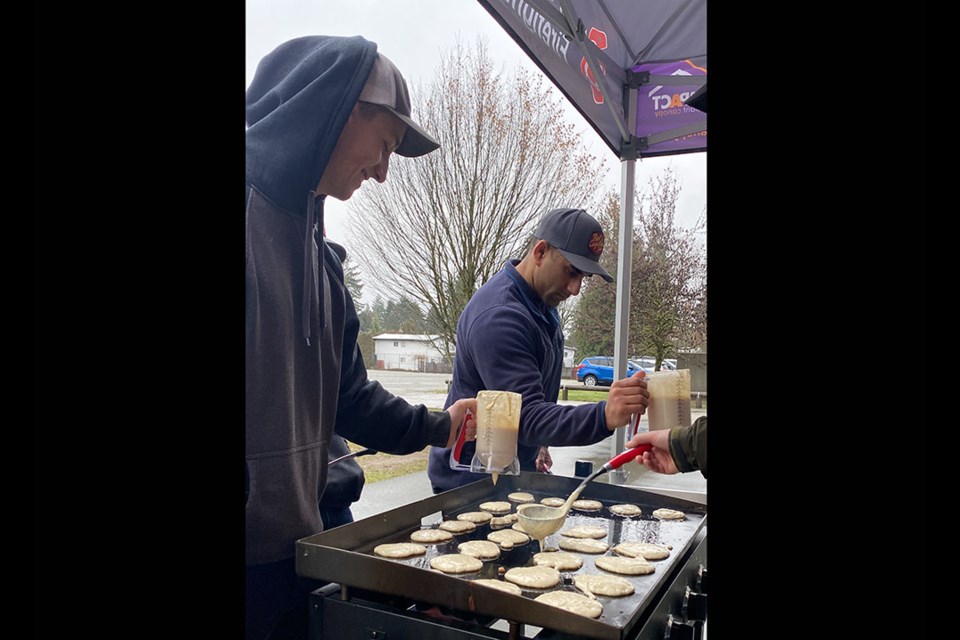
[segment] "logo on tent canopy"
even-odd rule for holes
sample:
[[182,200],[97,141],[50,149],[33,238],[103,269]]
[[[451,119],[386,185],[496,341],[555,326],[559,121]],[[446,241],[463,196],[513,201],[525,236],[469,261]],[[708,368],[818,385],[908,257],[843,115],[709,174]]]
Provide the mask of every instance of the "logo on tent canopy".
[[[587,78],[590,83],[594,101],[598,105],[604,102],[603,95],[598,85],[595,77],[587,62],[586,58],[582,58],[580,64],[580,72]],[[591,41],[602,51],[608,47],[607,36],[605,32],[592,26],[587,37]],[[598,63],[602,73],[605,77],[606,71],[604,64]]]
[[[657,116],[698,112],[692,107],[686,106],[686,101],[701,85],[692,82],[689,87],[665,87],[661,85],[656,85],[649,89],[646,94],[650,101],[650,106]],[[633,70],[649,70],[652,74],[667,75],[675,77],[685,77],[706,76],[706,69],[693,64],[688,60],[658,65],[639,65]]]
[[[705,67],[688,59],[669,62],[636,65],[633,69],[634,73],[649,72],[655,83],[657,76],[669,76],[680,82],[673,83],[646,85],[641,88],[637,103],[637,137],[660,136],[662,141],[656,143],[658,151],[691,150],[702,150],[706,146],[707,130],[703,129],[693,131],[689,130],[705,123],[706,115],[701,111],[686,104],[686,100],[703,85],[707,71]],[[677,136],[667,139],[665,135],[675,131]],[[689,84],[684,80],[689,77]]]

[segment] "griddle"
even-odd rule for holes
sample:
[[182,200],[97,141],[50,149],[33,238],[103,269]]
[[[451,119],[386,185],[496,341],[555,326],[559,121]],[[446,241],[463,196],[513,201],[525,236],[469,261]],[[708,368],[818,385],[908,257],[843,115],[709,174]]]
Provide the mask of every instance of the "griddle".
[[[296,570],[303,576],[391,596],[397,596],[459,612],[492,617],[601,640],[623,640],[659,601],[659,594],[667,586],[675,564],[684,557],[707,520],[705,505],[615,484],[592,482],[579,498],[601,501],[603,508],[596,512],[572,510],[561,532],[578,525],[607,526],[609,551],[604,554],[575,553],[583,559],[583,565],[578,571],[562,571],[562,583],[550,589],[522,589],[521,597],[470,583],[477,578],[501,578],[501,569],[533,565],[532,556],[540,550],[536,540],[502,551],[499,559],[485,560],[479,573],[446,575],[430,568],[430,559],[445,553],[457,553],[457,545],[467,540],[484,539],[494,528],[489,524],[480,525],[472,532],[454,535],[451,541],[427,546],[427,555],[397,560],[373,555],[373,549],[379,544],[410,541],[411,532],[424,528],[435,528],[442,520],[455,519],[460,512],[479,511],[479,504],[490,501],[508,501],[507,494],[521,490],[533,494],[537,502],[546,497],[566,498],[583,479],[523,471],[519,476],[501,476],[497,484],[485,479],[297,541]],[[596,596],[605,609],[598,619],[590,619],[533,600],[539,594],[560,589],[574,591],[573,577],[584,572],[619,576],[632,582],[636,593],[623,598]],[[641,541],[671,546],[670,558],[653,562],[656,572],[642,576],[614,575],[595,567],[595,557],[614,554],[613,547],[623,541]],[[638,504],[643,514],[629,518],[610,513],[609,506],[622,503]],[[661,520],[652,516],[653,510],[665,507],[685,512],[684,520]],[[560,531],[546,538],[545,547],[559,548]]]

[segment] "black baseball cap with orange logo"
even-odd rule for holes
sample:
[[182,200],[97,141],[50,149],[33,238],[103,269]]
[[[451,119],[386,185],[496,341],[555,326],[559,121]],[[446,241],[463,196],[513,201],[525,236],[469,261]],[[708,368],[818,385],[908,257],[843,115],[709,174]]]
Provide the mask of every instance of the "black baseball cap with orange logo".
[[613,282],[614,278],[606,271],[599,261],[605,242],[605,236],[599,223],[583,209],[553,209],[544,216],[534,234],[536,238],[543,240],[556,249],[576,268],[585,273],[599,275],[608,282]]

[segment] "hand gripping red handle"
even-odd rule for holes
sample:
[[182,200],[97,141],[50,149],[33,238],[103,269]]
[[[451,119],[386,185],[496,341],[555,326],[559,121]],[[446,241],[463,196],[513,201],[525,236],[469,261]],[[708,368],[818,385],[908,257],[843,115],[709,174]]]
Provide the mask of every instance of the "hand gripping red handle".
[[605,464],[604,466],[610,469],[616,469],[628,462],[639,456],[646,451],[651,451],[653,447],[648,442],[631,449],[629,449],[616,456]]

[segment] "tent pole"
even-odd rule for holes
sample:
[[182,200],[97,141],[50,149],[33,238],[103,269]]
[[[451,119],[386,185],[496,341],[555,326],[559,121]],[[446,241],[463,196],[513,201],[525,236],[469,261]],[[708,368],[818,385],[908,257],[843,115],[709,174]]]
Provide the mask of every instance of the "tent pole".
[[[621,175],[620,218],[618,244],[617,289],[615,325],[614,368],[614,379],[621,379],[625,374],[628,351],[630,299],[632,267],[635,189],[635,160],[633,156],[621,157]],[[637,124],[637,88],[628,86],[625,91],[625,114],[627,118],[629,130],[635,132]],[[626,439],[626,428],[617,428],[611,443],[611,458],[624,451]],[[621,484],[626,483],[627,473],[625,467],[609,472],[611,482]]]
[[[632,240],[633,232],[635,169],[636,159],[621,160],[621,183],[619,236],[618,240],[617,293],[616,302],[614,355],[615,379],[624,377],[628,355],[629,316],[633,244]],[[624,450],[626,428],[617,428],[611,446],[611,458]],[[612,470],[610,474],[612,479],[617,477]],[[615,471],[622,472],[622,468]]]

